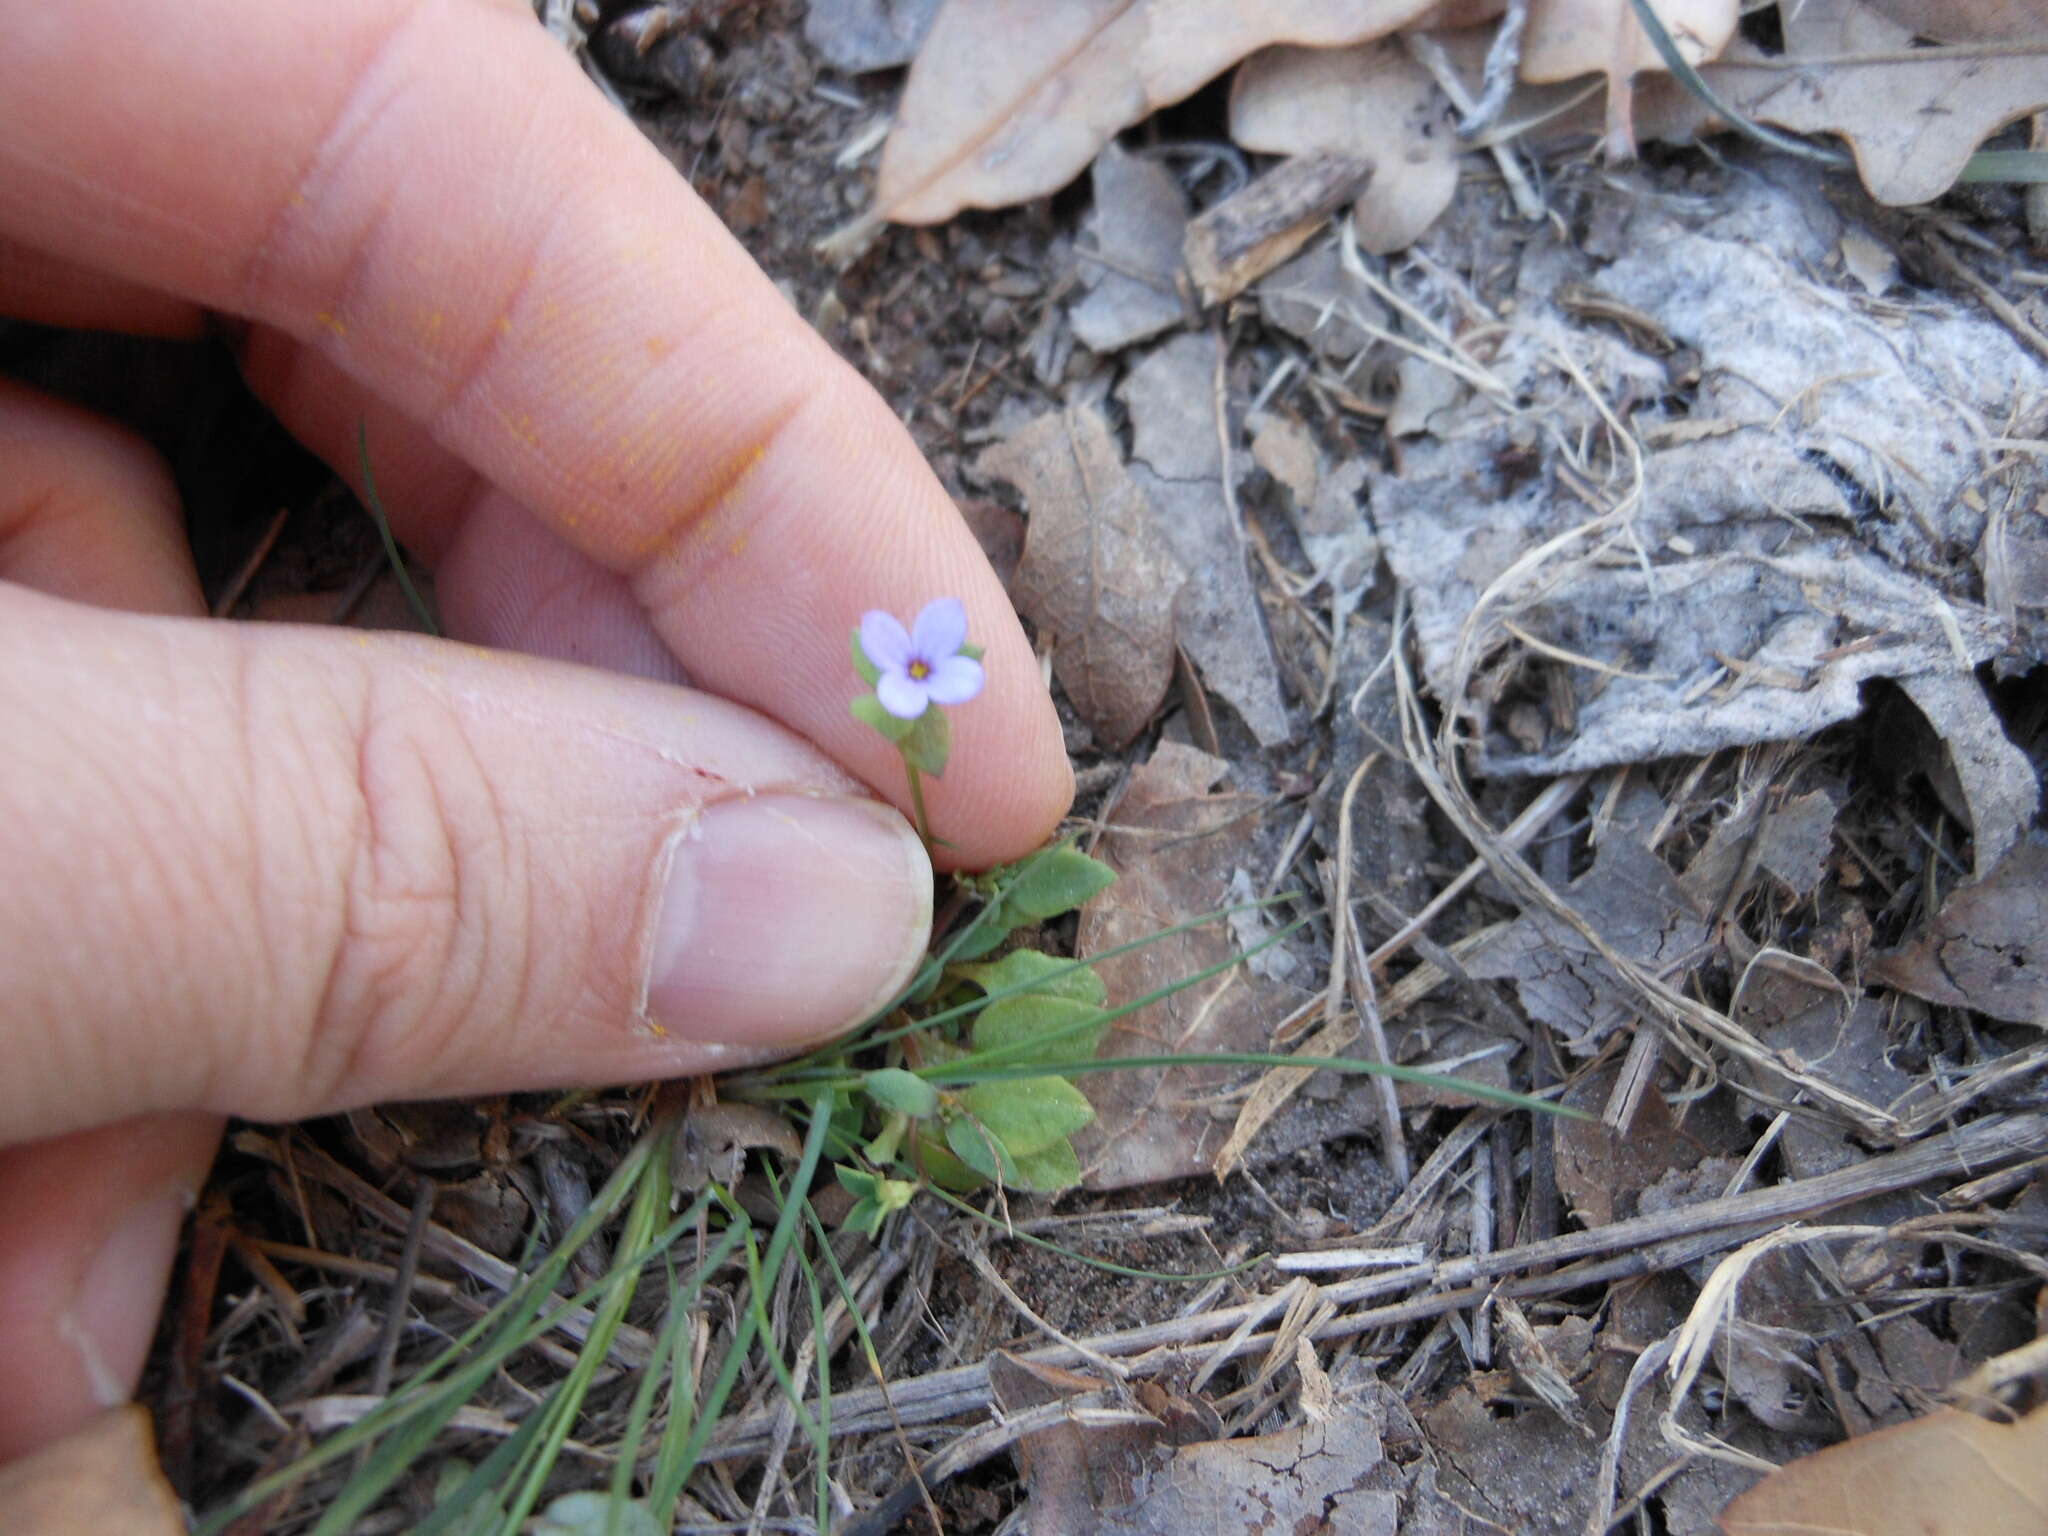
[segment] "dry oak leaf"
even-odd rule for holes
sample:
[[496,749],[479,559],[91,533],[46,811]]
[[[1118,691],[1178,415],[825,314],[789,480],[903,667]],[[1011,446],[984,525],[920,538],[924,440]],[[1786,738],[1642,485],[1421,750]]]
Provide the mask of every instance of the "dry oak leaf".
[[1790,1463],[1733,1501],[1719,1518],[1726,1536],[2001,1536],[2048,1531],[2048,1409],[2007,1425],[1954,1411],[1942,1411],[1844,1442]]
[[1702,71],[1707,82],[1736,110],[1751,118],[1804,134],[1836,133],[1849,144],[1863,185],[1878,202],[1896,206],[1928,202],[1949,190],[1980,143],[2006,124],[2048,105],[2048,64],[2038,52],[1996,57],[1942,58],[1857,64],[1842,61],[1850,54],[1892,55],[1912,47],[1913,31],[1860,0],[1806,0],[1796,8],[1782,8],[1786,60],[1819,59],[1810,67],[1787,67],[1784,59],[1763,67],[1736,56]]
[[913,224],[942,222],[964,207],[1002,207],[1054,191],[1078,175],[1115,133],[1193,92],[1254,50],[1281,42],[1323,47],[1353,44],[1390,33],[1427,8],[1428,0],[947,0],[912,68],[880,166],[871,218]]
[[1230,137],[1242,148],[1263,153],[1305,155],[1324,150],[1374,162],[1375,174],[1352,208],[1360,247],[1377,255],[1402,250],[1419,238],[1448,206],[1457,188],[1459,144],[1446,99],[1430,76],[1396,40],[1382,40],[1347,49],[1271,48],[1248,58],[1233,81],[1229,110]]
[[1165,694],[1174,666],[1174,602],[1186,575],[1158,529],[1150,501],[1129,474],[1103,415],[1091,406],[1079,405],[1036,418],[982,455],[978,465],[985,474],[1012,483],[1023,493],[1029,514],[1024,551],[1013,586],[1019,608],[1053,639],[1053,669],[1077,710],[1103,744],[1118,750],[1142,729]]

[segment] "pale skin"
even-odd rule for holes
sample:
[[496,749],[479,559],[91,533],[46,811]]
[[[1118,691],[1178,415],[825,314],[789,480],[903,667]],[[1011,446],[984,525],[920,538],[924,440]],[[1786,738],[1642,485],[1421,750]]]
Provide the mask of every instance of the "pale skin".
[[206,622],[164,469],[120,430],[0,383],[0,1286],[0,1462],[61,1436],[135,1385],[186,1209],[215,1151],[223,1115],[296,1119],[383,1099],[648,1080],[783,1052],[849,1024],[913,964],[930,922],[930,868],[899,814],[904,776],[893,749],[849,716],[848,631],[861,612],[960,596],[987,659],[987,691],[955,712],[952,767],[927,789],[934,828],[966,866],[1021,856],[1053,830],[1072,793],[1056,718],[1002,589],[889,409],[813,335],[674,172],[535,25],[527,0],[0,0],[0,312],[57,324],[194,336],[208,311],[245,323],[244,369],[286,425],[348,475],[362,423],[398,536],[434,566],[452,643]]

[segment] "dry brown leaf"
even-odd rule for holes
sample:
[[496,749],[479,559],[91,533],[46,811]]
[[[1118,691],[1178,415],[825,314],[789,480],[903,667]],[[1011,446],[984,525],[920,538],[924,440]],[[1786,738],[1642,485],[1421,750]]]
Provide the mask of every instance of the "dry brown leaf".
[[1869,0],[1873,7],[1919,36],[1950,44],[2005,40],[2041,40],[2048,17],[2038,0]]
[[1194,91],[1243,57],[1269,44],[1346,45],[1389,33],[1425,9],[1428,0],[948,0],[913,65],[879,171],[872,218],[912,224],[940,222],[965,207],[1001,207],[1054,191],[1076,176],[1116,132]]
[[[1150,936],[1224,905],[1230,868],[1246,861],[1258,800],[1248,795],[1211,792],[1229,765],[1190,746],[1166,741],[1134,773],[1098,853],[1120,872],[1118,882],[1088,904],[1079,918],[1078,951],[1088,958]],[[1212,1096],[1244,1077],[1238,1068],[1176,1067],[1098,1073],[1079,1080],[1098,1111],[1098,1121],[1074,1138],[1089,1188],[1112,1189],[1204,1172],[1231,1125],[1234,1104],[1211,1105]],[[1103,1057],[1271,1049],[1272,1029],[1308,994],[1249,974],[1241,966],[1116,1021],[1099,1052]],[[1101,961],[1096,968],[1114,999],[1128,1002],[1228,959],[1235,947],[1226,926],[1214,923]]]
[[1142,729],[1164,696],[1174,665],[1174,601],[1186,575],[1160,533],[1148,498],[1130,476],[1101,412],[1087,405],[1038,417],[981,456],[982,472],[1014,484],[1023,492],[1029,514],[1025,547],[1013,587],[1020,609],[1054,639],[1053,667],[1072,702],[1100,740],[1114,751],[1127,743]]
[[180,1536],[187,1529],[176,1497],[158,1467],[149,1415],[142,1407],[133,1405],[104,1412],[68,1437],[32,1455],[0,1468],[0,1529],[15,1536]]
[[2014,1424],[1996,1423],[1959,1412],[1945,1411],[1848,1441],[1790,1463],[1732,1502],[1720,1517],[1726,1536],[2002,1536],[2048,1531],[2048,1411],[2037,1411]]
[[1375,175],[1352,207],[1360,247],[1375,254],[1403,250],[1426,231],[1449,203],[1457,187],[1459,147],[1446,100],[1430,77],[1396,40],[1383,40],[1345,49],[1270,48],[1250,57],[1235,75],[1230,102],[1230,133],[1240,147],[1263,153],[1299,155],[1328,151],[1374,162]]
[[1808,68],[1763,67],[1733,58],[1701,71],[1711,86],[1743,115],[1802,134],[1838,134],[1850,144],[1864,186],[1881,204],[1900,205],[1928,202],[1949,189],[1978,145],[2002,126],[2048,105],[2048,65],[2039,54],[1863,64],[1840,62],[1845,54],[1891,54],[1911,47],[1914,33],[1863,0],[1806,0],[1798,7],[1782,8],[1786,55],[1827,60]]
[[1987,877],[1952,894],[1920,939],[1895,952],[1873,957],[1870,979],[1937,1003],[1970,1008],[2005,1021],[2048,1027],[2048,847],[2028,841],[2011,851]]

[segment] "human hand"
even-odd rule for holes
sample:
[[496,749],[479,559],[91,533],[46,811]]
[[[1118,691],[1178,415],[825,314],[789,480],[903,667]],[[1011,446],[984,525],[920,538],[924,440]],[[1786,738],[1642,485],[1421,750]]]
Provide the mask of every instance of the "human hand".
[[1022,854],[1050,832],[1072,792],[1056,720],[1001,588],[888,408],[812,334],[652,147],[600,100],[518,0],[14,1],[0,14],[0,312],[58,323],[190,334],[208,309],[247,321],[246,372],[287,425],[346,473],[363,424],[398,536],[433,562],[450,631],[489,650],[390,636],[205,624],[167,476],[132,440],[71,410],[2,385],[0,394],[0,1384],[0,1461],[57,1437],[134,1387],[183,1217],[228,1113],[285,1120],[377,1100],[664,1077],[783,1051],[847,1025],[905,978],[927,940],[930,870],[915,836],[861,787],[903,794],[895,751],[848,714],[847,632],[860,613],[959,595],[987,652],[988,691],[956,716],[953,766],[928,796],[934,826],[968,866]]

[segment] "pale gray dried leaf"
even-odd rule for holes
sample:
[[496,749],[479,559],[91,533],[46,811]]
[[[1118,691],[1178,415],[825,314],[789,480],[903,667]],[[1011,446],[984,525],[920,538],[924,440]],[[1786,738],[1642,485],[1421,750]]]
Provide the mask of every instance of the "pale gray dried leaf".
[[1464,398],[1468,389],[1455,374],[1438,364],[1418,356],[1404,354],[1396,365],[1396,391],[1385,425],[1385,431],[1392,437],[1410,437],[1434,430],[1433,423],[1441,412],[1447,412]]
[[1097,353],[1109,353],[1162,332],[1185,318],[1186,307],[1177,285],[1188,218],[1187,199],[1171,173],[1158,160],[1129,153],[1111,141],[1096,158],[1092,171],[1093,206],[1084,226],[1094,248],[1080,252],[1080,269],[1087,294],[1070,312],[1074,336]]
[[1371,347],[1375,339],[1364,327],[1385,329],[1388,317],[1382,304],[1363,281],[1343,268],[1336,245],[1326,244],[1306,252],[1273,271],[1255,289],[1264,321],[1304,340],[1323,356],[1337,362],[1350,362]]
[[1291,494],[1295,508],[1307,508],[1315,502],[1321,476],[1321,456],[1314,437],[1302,423],[1262,411],[1247,423],[1251,433],[1251,450],[1254,462]]
[[1388,34],[1426,8],[1429,0],[1063,0],[952,0],[942,10],[912,68],[879,171],[873,217],[904,223],[939,223],[964,207],[1001,207],[1057,190],[1081,171],[1116,132],[1191,93],[1254,50],[1272,44],[1345,45]]
[[1982,879],[2022,837],[2036,815],[2040,804],[2040,781],[2026,753],[2012,742],[1973,672],[1953,670],[1901,678],[1899,684],[1943,742],[1971,817],[1975,874]]
[[[1912,47],[1914,33],[1862,0],[1806,0],[1781,9],[1786,56],[1824,58],[1825,64],[1793,72],[1775,60],[1770,68],[1742,62],[1742,51],[1701,71],[1708,84],[1736,110],[1753,119],[1804,134],[1837,134],[1849,143],[1862,182],[1877,202],[1897,206],[1929,202],[1951,188],[1978,145],[2004,125],[2048,105],[2048,71],[2037,54],[1898,61],[1889,58]],[[1856,54],[1888,56],[1887,62],[1860,64],[1844,61]],[[2039,36],[2039,11],[2031,25]]]
[[1024,553],[1013,587],[1020,609],[1054,639],[1053,670],[1083,718],[1109,748],[1121,748],[1142,729],[1165,694],[1174,666],[1174,602],[1186,574],[1159,530],[1150,501],[1127,472],[1106,421],[1094,406],[1078,405],[1039,417],[986,451],[978,462],[983,472],[1019,487],[1029,512]]
[[[1807,736],[1862,711],[1864,682],[2022,658],[2014,628],[1979,602],[1952,552],[1979,547],[1988,519],[1981,500],[1963,495],[1982,475],[1982,426],[2048,393],[2048,370],[1990,318],[1937,299],[1881,316],[1815,280],[1842,227],[1809,172],[1774,162],[1771,174],[1725,183],[1710,223],[1626,190],[1624,256],[1597,273],[1598,287],[1698,351],[1700,379],[1688,420],[1730,424],[1717,434],[1645,449],[1640,494],[1600,551],[1567,538],[1591,514],[1563,484],[1575,435],[1607,430],[1591,398],[1558,364],[1563,352],[1604,400],[1651,399],[1671,387],[1664,364],[1613,329],[1546,310],[1543,296],[1592,277],[1592,261],[1566,243],[1539,235],[1525,252],[1519,309],[1486,366],[1526,408],[1511,416],[1479,394],[1457,409],[1455,429],[1408,441],[1400,465],[1374,466],[1368,497],[1391,567],[1409,593],[1427,681],[1484,719],[1475,729],[1484,771],[1551,774]],[[1548,544],[1560,553],[1495,597],[1488,612],[1555,650],[1537,666],[1557,669],[1573,718],[1532,747],[1472,684],[1472,659],[1514,639],[1497,628],[1465,633],[1481,593],[1531,551]],[[1631,492],[1630,457],[1621,455],[1601,499],[1612,506]],[[1637,411],[1637,430],[1654,445],[1654,414]]]
[[1447,102],[1433,80],[1397,40],[1385,39],[1346,49],[1270,48],[1247,59],[1234,78],[1229,110],[1231,138],[1242,147],[1264,153],[1302,155],[1325,150],[1373,162],[1375,175],[1351,208],[1358,242],[1366,252],[1385,253],[1406,249],[1434,223],[1457,191],[1459,145]]
[[[1227,960],[1238,950],[1228,927],[1217,922],[1166,938],[1156,935],[1226,904],[1228,870],[1251,857],[1256,796],[1214,791],[1229,765],[1190,746],[1164,741],[1133,775],[1097,853],[1119,871],[1119,881],[1082,909],[1076,951],[1086,959],[1140,940],[1156,940],[1096,964],[1112,1000],[1125,1004]],[[1209,1101],[1246,1074],[1227,1067],[1174,1067],[1097,1073],[1078,1080],[1098,1112],[1098,1120],[1073,1138],[1090,1189],[1120,1188],[1203,1172],[1230,1130],[1232,1106],[1212,1114]],[[1238,968],[1114,1021],[1099,1052],[1103,1057],[1271,1050],[1273,1029],[1307,994]]]
[[1348,1404],[1331,1418],[1266,1435],[1183,1445],[1166,1466],[1151,1475],[1135,1508],[1106,1517],[1095,1529],[1102,1536],[1186,1536],[1192,1532],[1342,1532],[1349,1536],[1395,1536],[1399,1522],[1399,1495],[1371,1480],[1382,1462],[1378,1424],[1357,1406]]
[[1117,390],[1128,409],[1133,433],[1132,478],[1153,501],[1161,533],[1190,578],[1173,605],[1177,634],[1208,686],[1234,708],[1263,746],[1284,742],[1292,733],[1264,614],[1251,581],[1244,546],[1223,491],[1223,435],[1230,425],[1218,419],[1219,342],[1207,331],[1178,335],[1150,351]]
[[915,57],[939,9],[941,0],[809,0],[804,25],[805,39],[829,67],[852,75],[905,66]]
[[1900,950],[1874,957],[1869,974],[1874,981],[1940,1004],[1970,1008],[2008,1022],[2048,1027],[2048,847],[2030,840],[2013,849],[1987,877],[1952,893],[1924,934]]
[[[1587,1054],[1637,1010],[1639,1001],[1578,931],[1547,912],[1527,911],[1500,935],[1464,963],[1475,978],[1513,980],[1526,1011],[1556,1029],[1562,1043],[1575,1053]],[[1598,849],[1593,867],[1559,894],[1617,953],[1674,982],[1708,952],[1708,929],[1684,889],[1658,857],[1633,838],[1611,835]]]

